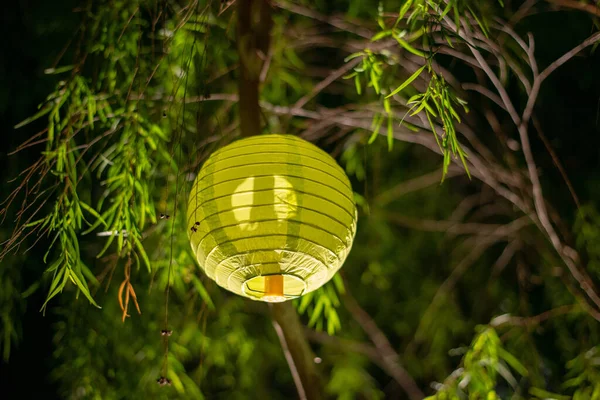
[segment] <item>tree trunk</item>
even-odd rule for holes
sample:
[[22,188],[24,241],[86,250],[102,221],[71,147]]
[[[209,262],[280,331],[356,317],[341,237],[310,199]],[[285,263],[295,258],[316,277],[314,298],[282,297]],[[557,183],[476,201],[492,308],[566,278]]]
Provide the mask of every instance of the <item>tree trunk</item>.
[[[261,112],[259,104],[259,89],[261,72],[267,56],[270,42],[270,32],[272,25],[271,6],[268,0],[238,0],[237,11],[238,15],[237,38],[237,45],[240,62],[240,69],[238,85],[239,101],[240,131],[243,137],[247,137],[261,133]],[[314,362],[314,357],[295,309],[289,301],[284,303],[272,304],[271,308],[274,326],[280,340],[282,348],[294,380],[300,399],[317,400],[321,398],[321,386]]]

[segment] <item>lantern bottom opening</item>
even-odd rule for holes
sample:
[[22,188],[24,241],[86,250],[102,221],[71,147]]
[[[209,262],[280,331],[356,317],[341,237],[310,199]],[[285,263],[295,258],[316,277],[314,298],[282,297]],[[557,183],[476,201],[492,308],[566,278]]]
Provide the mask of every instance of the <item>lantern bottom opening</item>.
[[244,294],[257,300],[268,302],[281,302],[296,298],[302,295],[306,289],[306,282],[302,279],[294,275],[285,274],[277,274],[256,276],[245,281],[242,285],[242,290]]

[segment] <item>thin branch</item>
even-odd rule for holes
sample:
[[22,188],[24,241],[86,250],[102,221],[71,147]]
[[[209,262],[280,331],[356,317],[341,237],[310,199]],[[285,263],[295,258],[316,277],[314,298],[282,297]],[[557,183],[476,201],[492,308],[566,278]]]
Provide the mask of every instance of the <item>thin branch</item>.
[[473,247],[470,251],[453,270],[451,274],[447,278],[439,287],[427,308],[422,315],[414,336],[414,341],[407,347],[412,347],[413,344],[420,342],[423,336],[426,321],[430,321],[431,319],[430,315],[434,312],[445,297],[454,287],[458,281],[466,272],[473,263],[477,261],[482,254],[495,242],[496,239],[486,238]]
[[273,320],[272,322],[275,330],[277,334],[285,357],[299,395],[299,400],[305,400],[307,399],[303,384],[297,369],[295,363],[294,359],[289,349],[285,335],[282,328],[280,324]]
[[[436,170],[426,174],[403,182],[387,190],[381,192],[373,201],[381,207],[382,207],[404,195],[412,192],[420,190],[435,184],[439,184],[442,175],[441,170]],[[452,166],[445,177],[448,178],[464,174],[464,169]]]
[[496,317],[490,322],[490,326],[497,328],[498,327],[505,325],[528,327],[536,326],[543,322],[558,316],[570,313],[577,309],[577,305],[565,305],[544,312],[535,316],[527,317],[521,317],[511,316],[510,314],[506,314]]
[[600,17],[600,6],[592,4],[587,4],[583,2],[576,0],[545,0],[549,3],[562,7],[574,9],[586,12],[591,14],[597,17]]
[[533,124],[535,129],[551,157],[555,166],[556,166],[560,173],[568,188],[577,208],[580,209],[581,207],[579,199],[569,178],[564,168],[557,155],[553,149],[549,141],[544,134],[540,123],[538,119],[534,116],[532,119]]
[[461,85],[463,89],[475,91],[481,94],[486,97],[497,105],[503,110],[507,111],[506,107],[503,103],[500,97],[487,88],[483,86],[478,84],[469,83],[465,83]]
[[335,27],[343,31],[345,31],[370,40],[374,33],[369,30],[348,22],[345,18],[334,16],[329,16],[323,15],[309,8],[304,7],[300,5],[291,3],[287,1],[277,1],[273,4],[278,7],[289,11],[327,24]]
[[353,317],[363,329],[375,346],[386,368],[405,391],[411,400],[420,400],[425,397],[423,393],[419,388],[414,380],[400,364],[400,358],[393,348],[389,341],[368,313],[363,309],[360,306],[347,290],[343,298],[344,304]]
[[304,334],[304,330],[297,313],[291,302],[270,303],[271,312],[273,319],[273,323],[278,335],[287,361],[299,394],[300,398],[309,400],[322,398],[320,379],[315,367],[314,359],[314,355],[310,347]]
[[406,376],[407,374],[401,366],[397,365],[391,365],[384,360],[380,354],[377,348],[371,345],[347,339],[329,335],[325,333],[311,330],[307,330],[306,334],[309,340],[325,345],[333,346],[342,350],[365,355],[375,364],[379,366],[382,370],[390,376],[405,390],[404,386],[411,383],[406,381]]
[[531,116],[541,85],[546,78],[553,72],[576,55],[585,48],[594,44],[600,40],[600,32],[597,32],[556,60],[547,67],[536,77],[535,77],[532,89],[527,105],[523,114],[522,123],[526,124]]
[[348,339],[330,335],[324,332],[320,332],[309,329],[305,329],[305,333],[308,339],[315,342],[326,345],[330,345],[355,353],[363,354],[378,364],[383,364],[377,349],[372,345]]
[[506,225],[500,224],[464,223],[460,223],[455,221],[435,220],[429,220],[421,218],[414,218],[405,216],[395,213],[389,213],[385,215],[390,221],[403,226],[424,231],[439,232],[461,235],[468,234],[485,236],[510,237],[515,235],[522,228],[531,223],[531,220],[527,217],[522,217]]
[[497,259],[492,268],[492,276],[498,276],[510,261],[518,250],[520,249],[522,245],[521,241],[517,238],[509,243],[505,248],[498,259]]
[[362,61],[362,57],[358,57],[346,63],[341,67],[331,72],[328,77],[315,86],[312,90],[301,98],[294,104],[292,108],[301,108],[325,88],[348,72],[353,68],[360,62]]

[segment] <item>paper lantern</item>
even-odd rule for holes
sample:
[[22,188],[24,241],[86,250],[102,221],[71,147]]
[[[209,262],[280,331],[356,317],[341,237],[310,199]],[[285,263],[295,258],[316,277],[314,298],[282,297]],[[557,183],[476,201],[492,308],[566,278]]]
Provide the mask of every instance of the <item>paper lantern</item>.
[[250,137],[235,142],[214,152],[200,170],[190,193],[187,218],[190,242],[199,264],[206,274],[219,285],[235,293],[252,299],[273,302],[285,301],[315,290],[330,280],[342,265],[350,250],[356,229],[357,213],[350,182],[344,172],[332,157],[314,145],[295,136],[270,134]]

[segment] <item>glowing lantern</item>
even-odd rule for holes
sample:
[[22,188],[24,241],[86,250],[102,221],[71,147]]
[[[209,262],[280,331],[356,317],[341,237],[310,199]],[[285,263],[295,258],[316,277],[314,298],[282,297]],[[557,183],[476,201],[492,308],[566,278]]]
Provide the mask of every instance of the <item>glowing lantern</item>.
[[274,302],[283,301],[303,295],[322,286],[338,271],[349,253],[356,230],[357,214],[352,190],[347,176],[332,157],[311,143],[291,135],[260,135],[239,140],[213,153],[200,170],[190,194],[188,206],[188,233],[192,248],[201,267],[209,277],[228,290],[255,300]]

